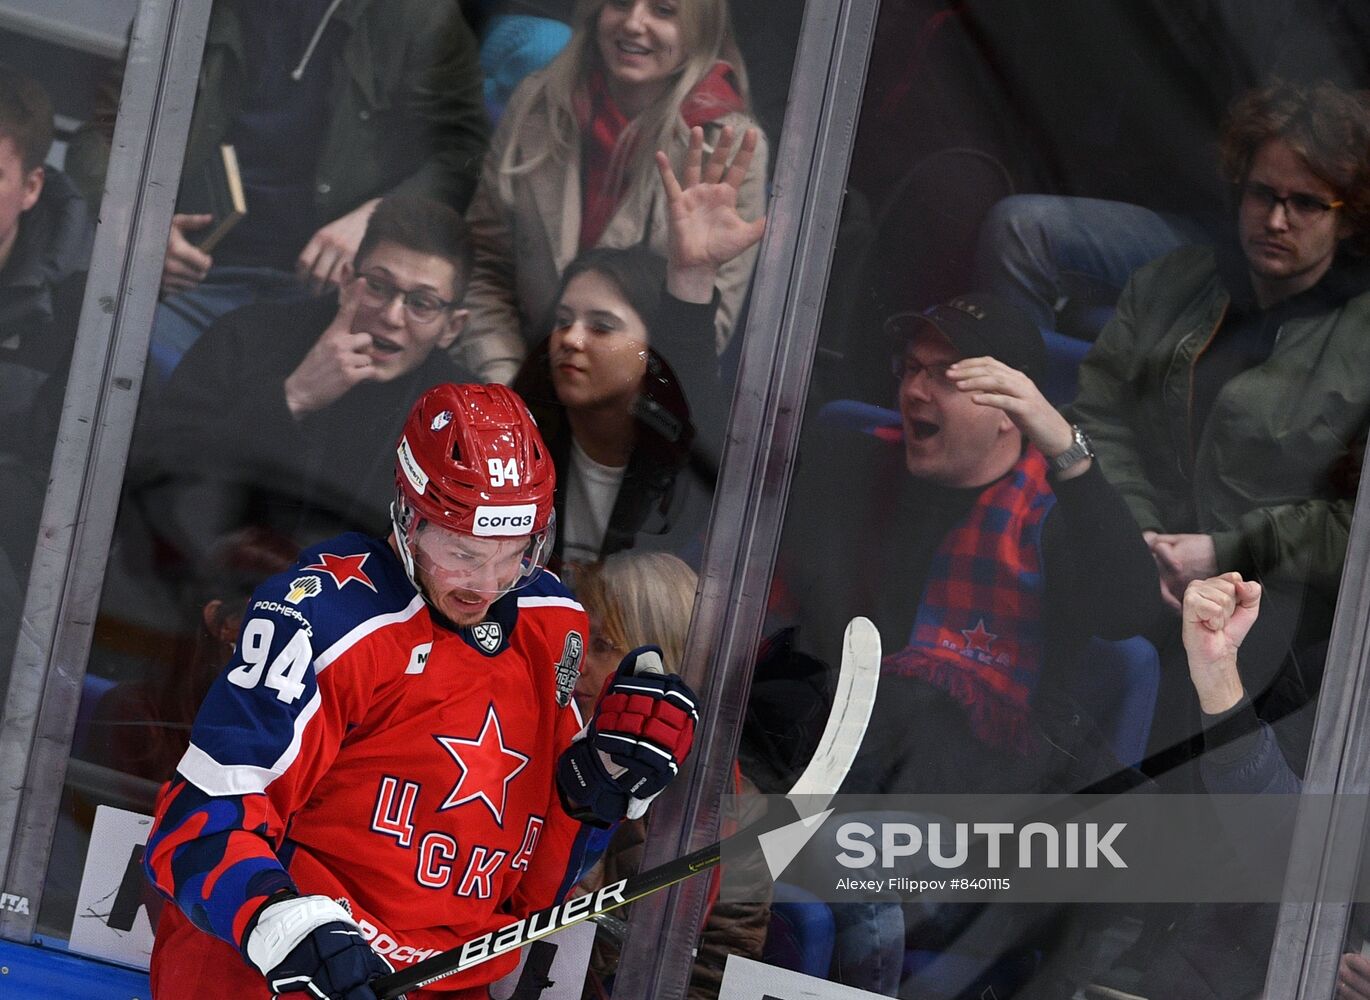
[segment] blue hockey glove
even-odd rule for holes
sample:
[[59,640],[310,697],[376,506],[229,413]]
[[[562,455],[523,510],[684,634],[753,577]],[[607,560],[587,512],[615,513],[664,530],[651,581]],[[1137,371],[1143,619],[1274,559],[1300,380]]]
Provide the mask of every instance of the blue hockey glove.
[[273,994],[305,992],[322,1000],[377,1000],[368,983],[375,978],[394,969],[369,947],[349,913],[338,903],[324,896],[293,897],[264,907],[244,946],[249,959],[263,974]]
[[642,816],[651,800],[670,783],[690,751],[698,718],[695,693],[677,676],[664,674],[659,647],[643,646],[628,653],[606,683],[590,722],[558,761],[558,786],[573,815],[604,825]]

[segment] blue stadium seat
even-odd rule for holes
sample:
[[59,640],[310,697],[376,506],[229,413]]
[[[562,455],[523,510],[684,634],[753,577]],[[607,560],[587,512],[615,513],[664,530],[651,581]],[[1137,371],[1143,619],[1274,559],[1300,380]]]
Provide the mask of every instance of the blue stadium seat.
[[1065,406],[1073,400],[1077,392],[1079,364],[1091,346],[1091,342],[1068,336],[1052,330],[1042,329],[1041,333],[1047,349],[1047,367],[1045,383],[1041,388],[1043,395],[1057,407]]
[[826,978],[832,958],[835,938],[835,924],[830,908],[817,897],[803,889],[778,881],[774,887],[770,926],[763,951],[763,959],[766,963],[815,977]]
[[99,702],[116,686],[114,681],[89,674],[84,676],[73,741],[73,753],[80,755],[86,750],[89,744],[90,728]]
[[1158,652],[1144,637],[1136,636],[1115,642],[1093,637],[1084,655],[1080,676],[1091,682],[1079,685],[1076,695],[1082,706],[1089,711],[1100,731],[1108,738],[1115,754],[1121,763],[1134,766],[1144,759],[1159,689],[1160,667]]
[[[896,410],[852,399],[836,399],[822,406],[817,416],[818,424],[829,428],[886,437],[890,430],[899,431],[902,422],[900,415]],[[877,435],[877,430],[887,432]]]

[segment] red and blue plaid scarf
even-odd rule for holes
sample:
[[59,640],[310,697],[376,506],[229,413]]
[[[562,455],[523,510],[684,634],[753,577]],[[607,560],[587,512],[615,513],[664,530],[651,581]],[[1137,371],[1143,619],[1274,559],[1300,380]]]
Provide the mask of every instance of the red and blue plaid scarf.
[[972,732],[992,746],[1026,751],[1034,746],[1036,735],[1029,718],[1030,701],[1041,671],[1043,656],[1043,606],[1044,584],[1040,541],[1043,522],[1055,501],[1042,454],[1030,445],[1009,473],[983,490],[968,514],[946,535],[932,561],[908,647],[884,659],[881,672],[920,679],[945,691],[965,706]]

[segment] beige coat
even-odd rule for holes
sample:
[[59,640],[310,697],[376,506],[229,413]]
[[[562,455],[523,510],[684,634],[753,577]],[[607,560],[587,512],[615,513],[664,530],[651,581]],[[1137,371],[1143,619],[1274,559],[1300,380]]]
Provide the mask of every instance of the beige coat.
[[[451,351],[459,364],[490,380],[510,383],[528,349],[546,334],[539,326],[549,314],[562,270],[577,255],[582,203],[580,149],[575,146],[568,161],[545,160],[530,172],[502,177],[499,168],[511,139],[511,125],[538,96],[542,73],[528,77],[513,94],[483,165],[481,177],[467,215],[474,252],[474,268],[463,305],[471,311],[467,326]],[[665,256],[667,232],[665,197],[655,174],[647,184],[632,185],[602,234],[599,246],[625,247],[641,242],[646,233],[652,249]],[[717,350],[721,353],[728,343],[746,295],[757,252],[755,246],[721,268],[717,282],[721,300],[717,313]],[[739,211],[745,219],[752,220],[764,214],[768,149],[762,135],[750,172],[739,193]],[[706,145],[713,145],[723,125],[732,125],[737,135],[757,123],[743,114],[729,114],[705,128]],[[682,171],[688,137],[683,124],[668,152],[679,176]],[[531,158],[533,128],[525,128],[515,163]]]

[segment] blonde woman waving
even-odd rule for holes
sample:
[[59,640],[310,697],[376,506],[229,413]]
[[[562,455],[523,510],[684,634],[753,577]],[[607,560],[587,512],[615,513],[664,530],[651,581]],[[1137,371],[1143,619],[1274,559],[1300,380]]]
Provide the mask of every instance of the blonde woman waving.
[[[577,5],[571,42],[547,68],[525,80],[514,94],[487,156],[468,216],[476,261],[465,304],[471,313],[467,332],[453,350],[484,378],[509,382],[530,345],[540,339],[565,266],[583,250],[644,244],[665,256],[669,214],[652,158],[662,150],[678,173],[683,168],[693,127],[702,128],[706,147],[712,149],[726,126],[739,136],[756,125],[749,112],[745,69],[731,36],[726,0],[582,0]],[[754,246],[719,269],[715,349],[721,353],[730,338],[744,300],[757,251]],[[748,222],[764,215],[767,146],[760,138],[751,171],[738,192],[737,210]]]

